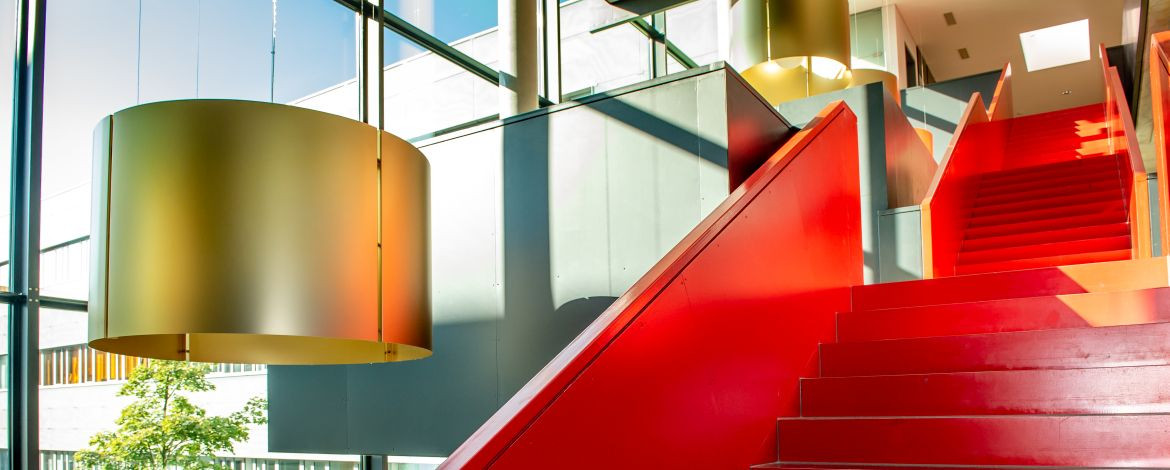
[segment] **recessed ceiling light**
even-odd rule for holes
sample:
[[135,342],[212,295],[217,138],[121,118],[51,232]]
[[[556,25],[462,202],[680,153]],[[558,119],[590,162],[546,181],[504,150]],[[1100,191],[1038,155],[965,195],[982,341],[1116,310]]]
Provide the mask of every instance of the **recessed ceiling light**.
[[1089,60],[1090,56],[1089,29],[1088,19],[1081,20],[1027,32],[1019,34],[1028,72],[1036,71]]
[[943,14],[945,23],[949,26],[957,25],[957,22],[953,12],[947,12]]
[[969,59],[970,55],[969,56],[969,51],[965,48],[960,48],[959,50],[958,48],[958,53],[961,59],[964,60]]

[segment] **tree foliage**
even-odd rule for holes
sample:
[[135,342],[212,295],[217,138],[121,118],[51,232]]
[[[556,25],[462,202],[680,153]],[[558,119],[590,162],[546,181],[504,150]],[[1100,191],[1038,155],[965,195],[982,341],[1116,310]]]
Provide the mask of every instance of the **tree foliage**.
[[135,369],[117,395],[134,397],[135,401],[123,409],[115,431],[99,433],[91,438],[90,447],[75,453],[75,460],[83,467],[113,470],[118,469],[163,469],[171,466],[187,469],[217,469],[211,460],[213,454],[231,452],[235,443],[248,439],[248,425],[266,423],[267,400],[253,396],[242,409],[225,417],[207,415],[205,410],[191,403],[185,393],[210,392],[216,388],[206,377],[210,370],[210,365],[186,362],[154,360]]

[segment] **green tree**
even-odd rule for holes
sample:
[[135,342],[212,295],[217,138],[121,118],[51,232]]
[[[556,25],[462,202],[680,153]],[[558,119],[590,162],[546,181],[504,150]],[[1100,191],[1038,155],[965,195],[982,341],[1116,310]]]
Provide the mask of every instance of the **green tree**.
[[75,460],[83,467],[105,469],[163,469],[169,467],[192,469],[215,469],[220,467],[212,464],[211,459],[215,453],[232,452],[234,443],[248,439],[248,425],[266,423],[267,400],[255,396],[247,402],[243,409],[225,417],[207,416],[205,410],[191,403],[184,393],[212,391],[216,387],[205,377],[211,370],[209,365],[187,362],[154,360],[134,370],[127,382],[117,395],[135,397],[135,401],[123,409],[115,431],[99,433],[90,439],[90,447],[75,453]]

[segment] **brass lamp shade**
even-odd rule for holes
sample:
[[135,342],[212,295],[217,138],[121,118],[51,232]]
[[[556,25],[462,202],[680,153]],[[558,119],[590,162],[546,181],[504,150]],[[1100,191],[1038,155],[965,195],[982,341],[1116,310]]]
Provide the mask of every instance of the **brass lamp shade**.
[[122,110],[102,120],[95,131],[93,236],[89,346],[113,353],[172,360],[281,364],[368,363],[416,359],[431,355],[428,243],[428,162],[411,144],[368,125],[325,113],[279,104],[223,100],[189,100],[147,104]]
[[849,14],[847,0],[740,0],[732,5],[732,63],[763,97],[773,104],[845,88],[851,84],[850,70]]
[[886,90],[890,93],[895,102],[901,105],[901,97],[897,85],[897,77],[893,74],[884,70],[868,69],[853,69],[851,72],[852,79],[850,87],[862,86],[867,84],[881,82]]

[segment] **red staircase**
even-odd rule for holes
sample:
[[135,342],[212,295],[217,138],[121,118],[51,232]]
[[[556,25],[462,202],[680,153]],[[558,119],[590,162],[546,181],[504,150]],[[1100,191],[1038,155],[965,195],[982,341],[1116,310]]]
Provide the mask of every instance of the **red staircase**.
[[1122,179],[1122,169],[1129,164],[1124,155],[1100,155],[1108,147],[1101,145],[1104,115],[1101,105],[1085,107],[1005,120],[1007,131],[1003,170],[977,174],[971,192],[971,205],[956,262],[956,275],[1126,259],[1132,257],[1128,209],[1128,187]]
[[800,417],[778,419],[778,462],[755,468],[1046,467],[1170,467],[1170,322],[1170,290],[1167,286],[1165,257],[963,276],[855,287],[852,312],[838,314],[836,343],[821,345],[819,377],[803,379],[800,384]]

